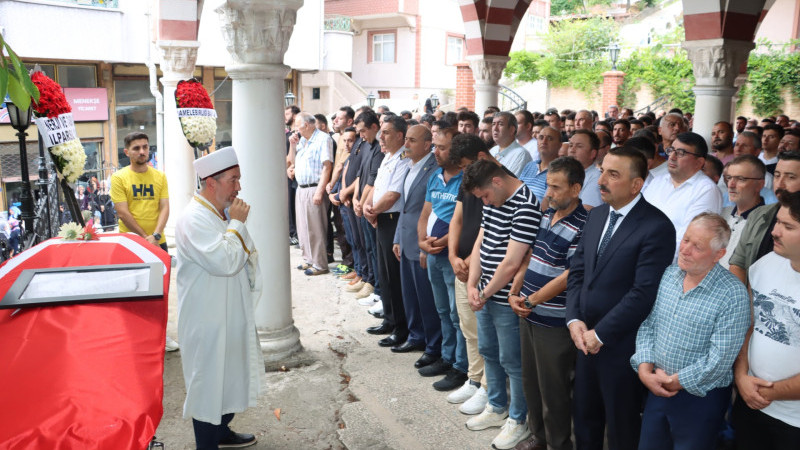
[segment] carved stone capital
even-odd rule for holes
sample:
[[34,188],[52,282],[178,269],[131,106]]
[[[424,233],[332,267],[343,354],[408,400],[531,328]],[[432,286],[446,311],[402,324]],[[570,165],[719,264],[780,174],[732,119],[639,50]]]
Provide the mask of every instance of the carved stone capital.
[[722,39],[710,39],[706,40],[685,41],[682,45],[687,51],[689,57],[692,62],[697,85],[702,86],[720,86],[733,87],[741,65],[747,60],[749,53],[755,46],[754,42]]
[[285,53],[288,47],[296,20],[296,12],[302,4],[302,0],[228,0],[214,10],[219,14],[222,25],[222,33],[226,43],[226,47],[236,64],[282,64]]
[[198,49],[201,44],[197,41],[158,41],[157,45],[160,51],[160,66],[163,74],[163,78],[169,80],[180,80],[190,78],[194,72]]
[[291,67],[281,64],[235,64],[225,67],[226,71],[232,80],[252,80],[275,79],[284,80],[290,71]]
[[504,69],[507,63],[510,59],[509,57],[491,56],[482,56],[474,58],[467,57],[470,67],[473,72],[473,76],[477,84],[497,85],[502,75]]

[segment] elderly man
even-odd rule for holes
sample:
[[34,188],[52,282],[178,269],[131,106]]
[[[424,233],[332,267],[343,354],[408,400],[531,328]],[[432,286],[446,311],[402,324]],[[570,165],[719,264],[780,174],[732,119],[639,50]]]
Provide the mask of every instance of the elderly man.
[[496,145],[489,152],[502,164],[517,176],[521,173],[526,164],[531,161],[531,157],[527,150],[515,141],[518,127],[517,119],[514,115],[508,112],[498,112],[493,116],[492,125],[492,137]]
[[749,272],[753,297],[754,323],[737,359],[734,371],[738,394],[733,410],[733,423],[736,434],[738,450],[756,449],[777,450],[795,448],[800,440],[800,367],[797,356],[800,345],[800,329],[797,318],[800,313],[797,302],[798,293],[800,289],[800,193],[781,195],[781,204],[776,216],[776,223],[772,235],[775,243],[774,250],[752,265]]
[[[720,213],[722,208],[722,198],[719,189],[702,171],[708,149],[705,141],[698,133],[686,132],[677,135],[671,147],[666,148],[668,172],[654,179],[642,193],[647,200],[666,214],[672,222],[676,231],[676,236],[682,237],[692,218],[702,212]],[[675,241],[674,253],[677,261],[679,240]]]
[[286,174],[298,182],[295,201],[298,238],[303,254],[304,263],[297,267],[307,275],[312,276],[329,272],[326,247],[327,229],[327,216],[329,200],[325,189],[331,177],[333,158],[333,140],[328,134],[318,130],[315,124],[316,120],[313,115],[302,112],[295,117],[294,125],[297,132],[290,137],[290,164]]
[[585,130],[576,130],[574,134],[569,140],[568,155],[574,158],[583,166],[585,173],[584,181],[580,195],[581,200],[586,209],[590,209],[603,203],[597,181],[600,175],[600,170],[595,164],[600,142],[599,138],[594,132]]
[[523,264],[516,276],[509,295],[509,302],[515,313],[520,316],[520,331],[522,363],[522,382],[529,413],[529,427],[533,436],[522,445],[517,446],[516,450],[555,449],[572,449],[571,430],[572,410],[570,402],[563,400],[571,397],[576,351],[565,323],[566,290],[569,264],[581,237],[588,213],[581,204],[580,192],[585,173],[582,164],[570,157],[560,157],[549,165],[547,197],[550,207],[544,212],[534,247],[527,265]]
[[666,148],[671,147],[677,135],[686,131],[687,128],[682,116],[677,113],[670,113],[661,118],[659,129],[659,133],[661,137],[661,142],[658,146],[658,153],[666,152]]
[[723,177],[729,197],[734,204],[724,208],[722,214],[731,230],[731,236],[727,248],[728,250],[718,263],[728,270],[730,257],[737,245],[747,222],[747,218],[754,209],[764,205],[764,200],[760,193],[763,187],[766,170],[764,163],[753,155],[742,155],[733,159],[729,164]]
[[220,447],[244,447],[256,443],[254,435],[234,433],[228,426],[234,415],[256,405],[264,369],[254,318],[254,309],[261,292],[256,248],[245,224],[251,207],[236,197],[240,189],[240,171],[234,148],[226,147],[197,160],[193,163],[201,182],[201,188],[186,208],[176,226],[176,238],[178,267],[176,276],[179,305],[178,334],[183,347],[182,362],[186,393],[183,416],[192,417],[197,449],[216,449]]
[[583,109],[576,112],[575,117],[575,129],[585,129],[590,131],[592,130],[593,120],[592,114],[587,110]]
[[[465,169],[464,189],[482,200],[484,204],[481,229],[470,256],[468,286],[469,302],[477,317],[479,350],[484,359],[489,402],[482,413],[468,420],[466,425],[469,430],[481,430],[491,427],[503,427],[491,444],[497,449],[510,449],[530,435],[526,422],[527,409],[523,394],[519,326],[519,320],[507,302],[513,278],[522,264],[530,246],[535,242],[541,215],[537,199],[523,182],[511,176],[497,163],[480,159]],[[506,388],[507,380],[510,385],[510,400]]]
[[707,449],[715,448],[718,434],[730,402],[733,377],[732,365],[742,345],[750,322],[748,292],[735,276],[717,264],[726,251],[730,230],[722,216],[711,213],[701,213],[692,220],[681,241],[678,263],[667,268],[662,278],[653,310],[639,328],[636,340],[636,351],[630,360],[641,381],[649,391],[642,420],[640,450],[687,448]]

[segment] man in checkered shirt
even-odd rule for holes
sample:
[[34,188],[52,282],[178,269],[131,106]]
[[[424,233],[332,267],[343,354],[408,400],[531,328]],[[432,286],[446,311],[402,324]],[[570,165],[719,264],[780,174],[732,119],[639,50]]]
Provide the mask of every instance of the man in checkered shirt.
[[717,262],[725,253],[731,230],[720,215],[702,212],[691,221],[680,243],[678,263],[668,267],[662,277],[653,310],[639,328],[636,341],[636,351],[631,358],[631,364],[649,391],[643,416],[639,449],[713,448],[731,399],[732,367],[750,324],[750,309],[748,293],[744,285]]

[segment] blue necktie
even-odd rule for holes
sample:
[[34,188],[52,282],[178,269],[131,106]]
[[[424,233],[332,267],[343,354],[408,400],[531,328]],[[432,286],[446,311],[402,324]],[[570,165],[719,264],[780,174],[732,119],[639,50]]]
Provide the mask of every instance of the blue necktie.
[[611,211],[610,214],[609,223],[606,231],[602,238],[600,246],[597,253],[597,259],[599,260],[602,254],[608,245],[612,237],[614,230],[615,225],[617,221],[623,214]]

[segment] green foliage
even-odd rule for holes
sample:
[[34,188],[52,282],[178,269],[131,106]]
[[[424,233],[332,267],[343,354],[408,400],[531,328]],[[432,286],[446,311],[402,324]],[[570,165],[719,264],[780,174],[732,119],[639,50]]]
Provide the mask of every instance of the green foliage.
[[555,87],[572,87],[589,96],[597,95],[597,85],[602,82],[602,73],[609,68],[607,46],[616,38],[618,31],[617,26],[612,20],[593,18],[586,20],[564,21],[552,26],[543,39],[546,49],[541,55],[523,51],[513,53],[504,73],[513,80],[532,82],[543,78]]
[[587,7],[597,5],[609,5],[613,2],[610,0],[553,0],[551,3],[551,14],[556,16],[566,14],[585,14],[587,11]]
[[666,47],[661,43],[657,43],[653,46],[640,48],[619,64],[619,69],[627,74],[620,89],[619,103],[625,105],[636,105],[636,92],[644,85],[650,88],[655,98],[666,96],[669,100],[672,107],[676,107],[686,111],[694,111],[695,99],[692,89],[695,82],[692,65],[685,50],[675,46]]
[[795,97],[800,98],[800,52],[789,52],[789,46],[800,44],[800,41],[796,40],[782,45],[774,45],[765,40],[759,40],[755,49],[750,53],[747,70],[748,74],[747,83],[743,86],[740,98],[748,97],[757,115],[766,116],[781,113],[783,104],[783,87],[790,87],[792,93]]
[[38,102],[39,97],[39,93],[38,89],[32,82],[28,73],[23,64],[16,54],[0,35],[0,104],[4,101],[7,93],[12,102],[22,110],[28,109],[32,98]]

